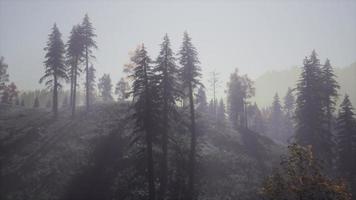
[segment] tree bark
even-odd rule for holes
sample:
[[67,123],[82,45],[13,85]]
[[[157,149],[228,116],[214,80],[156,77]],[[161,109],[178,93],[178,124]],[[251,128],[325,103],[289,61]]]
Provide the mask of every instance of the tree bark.
[[197,142],[195,128],[195,112],[194,107],[193,90],[192,85],[193,84],[189,83],[189,94],[190,108],[191,128],[191,146],[189,158],[190,162],[189,176],[188,179],[188,200],[194,200],[195,198],[195,174],[196,154],[196,144]]

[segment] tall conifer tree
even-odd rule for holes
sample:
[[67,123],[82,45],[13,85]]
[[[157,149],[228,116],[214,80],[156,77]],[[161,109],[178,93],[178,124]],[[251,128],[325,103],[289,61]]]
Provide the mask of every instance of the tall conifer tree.
[[54,115],[57,116],[58,112],[58,91],[62,86],[60,82],[61,79],[67,80],[68,78],[67,73],[67,69],[65,63],[65,47],[63,42],[61,38],[61,34],[57,27],[55,23],[53,27],[46,47],[44,50],[47,51],[44,62],[45,66],[45,72],[44,76],[40,79],[40,83],[47,79],[45,85],[53,91],[53,95],[52,102],[53,100],[52,108]]
[[133,83],[131,93],[133,97],[133,106],[134,112],[133,117],[135,120],[135,126],[134,133],[138,135],[136,138],[144,138],[145,153],[147,174],[149,195],[149,200],[155,200],[155,187],[154,178],[155,180],[154,171],[153,148],[153,143],[155,136],[156,125],[159,120],[157,106],[158,108],[157,101],[156,102],[158,94],[157,91],[156,82],[153,78],[153,73],[151,65],[151,60],[147,54],[146,48],[143,45],[136,51],[136,55],[132,59],[134,66],[133,73],[130,77],[133,79]]
[[156,66],[154,70],[156,75],[154,76],[158,84],[158,90],[162,108],[161,109],[162,113],[161,117],[162,117],[161,145],[162,153],[161,166],[162,168],[160,180],[160,186],[159,199],[165,199],[167,190],[168,180],[168,142],[170,125],[177,112],[176,111],[176,103],[178,99],[181,95],[179,91],[178,72],[178,68],[175,62],[176,60],[174,57],[173,51],[171,49],[170,41],[167,34],[166,34],[161,45],[161,49],[158,56],[156,60]]
[[86,14],[81,25],[82,34],[84,49],[85,65],[86,79],[85,83],[86,97],[86,107],[87,111],[89,110],[91,97],[90,96],[94,93],[90,90],[92,89],[91,85],[91,79],[90,74],[92,69],[89,68],[90,57],[94,57],[92,54],[92,50],[97,48],[96,41],[95,43],[94,37],[96,37],[96,35],[94,32],[95,29],[93,28],[92,24],[89,19],[88,15]]
[[67,43],[67,61],[70,66],[71,91],[70,96],[70,103],[72,111],[72,116],[75,116],[76,106],[77,81],[78,76],[81,72],[81,68],[80,70],[79,65],[82,61],[84,55],[84,51],[83,38],[81,32],[81,25],[77,25],[73,27],[69,37],[69,39]]
[[180,56],[179,61],[182,67],[181,70],[181,78],[184,90],[187,94],[189,100],[190,116],[190,123],[191,121],[190,128],[191,136],[190,143],[191,141],[189,157],[190,165],[188,181],[188,189],[187,200],[191,200],[195,199],[195,187],[196,165],[196,150],[197,140],[196,131],[194,97],[194,91],[198,85],[201,85],[199,78],[201,77],[201,70],[199,65],[198,54],[196,49],[191,42],[191,38],[189,36],[187,32],[184,33],[182,48],[181,46],[179,53]]

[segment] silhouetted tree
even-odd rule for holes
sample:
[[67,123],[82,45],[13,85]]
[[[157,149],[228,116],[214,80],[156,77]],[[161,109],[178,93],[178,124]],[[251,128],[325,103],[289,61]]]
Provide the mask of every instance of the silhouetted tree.
[[86,79],[85,83],[86,97],[86,107],[87,111],[89,110],[90,106],[90,104],[91,96],[93,92],[91,89],[93,89],[93,82],[92,84],[93,79],[92,75],[95,70],[93,66],[89,67],[89,59],[90,57],[94,57],[92,54],[92,50],[97,48],[96,42],[94,41],[94,37],[96,37],[96,35],[94,32],[95,29],[93,28],[92,23],[91,23],[87,14],[86,13],[82,23],[80,27],[83,41],[84,48],[85,64]]
[[213,116],[215,121],[217,120],[216,117],[216,111],[218,104],[217,106],[218,102],[216,101],[218,101],[216,97],[216,91],[219,85],[219,80],[218,76],[219,74],[215,71],[214,70],[211,74],[211,76],[209,80],[212,90],[213,94],[213,99],[212,116]]
[[337,144],[336,148],[337,154],[337,170],[340,175],[344,178],[348,180],[352,187],[353,193],[356,194],[356,121],[354,111],[353,113],[353,108],[348,95],[346,95],[340,107],[339,115],[338,116],[336,126],[336,142]]
[[240,76],[236,68],[235,72],[230,75],[230,80],[227,85],[228,87],[227,95],[229,117],[234,126],[234,128],[245,127],[246,127],[246,125],[247,119],[245,110],[246,104],[246,100],[254,95],[255,90],[253,86],[253,82],[246,76],[248,75]]
[[187,97],[189,98],[190,116],[190,125],[191,137],[190,142],[191,142],[190,146],[189,161],[190,166],[188,180],[188,188],[187,200],[191,200],[195,199],[195,195],[196,195],[195,191],[196,161],[196,151],[197,139],[196,132],[194,100],[194,89],[199,85],[201,85],[199,79],[201,76],[201,70],[199,66],[199,61],[197,56],[198,54],[195,48],[191,42],[191,39],[186,31],[184,34],[182,47],[179,52],[180,58],[179,56],[179,61],[182,67],[181,70],[181,77],[183,89],[187,92]]
[[[199,114],[206,113],[207,113],[208,109],[208,104],[206,95],[204,87],[199,87],[196,95],[196,109]],[[210,110],[209,111],[210,113]]]
[[327,123],[328,131],[331,132],[332,119],[332,115],[335,109],[335,106],[338,95],[337,90],[340,88],[336,80],[335,81],[336,76],[330,63],[329,59],[327,59],[325,63],[322,67],[322,74],[321,80],[323,84],[322,92],[323,98],[323,105],[325,106],[325,110],[327,118]]
[[323,100],[323,83],[321,75],[322,71],[320,67],[320,62],[315,51],[313,51],[310,57],[304,59],[301,75],[297,85],[296,116],[296,133],[295,137],[298,144],[305,145],[312,145],[313,151],[318,158],[326,162],[327,169],[331,169],[332,149],[333,145],[331,132],[328,131],[325,123],[327,119],[324,111]]
[[72,110],[72,116],[74,116],[76,107],[77,79],[78,75],[81,73],[81,69],[79,68],[79,64],[82,60],[84,55],[84,47],[82,34],[80,25],[77,25],[73,27],[69,37],[69,39],[67,43],[67,59],[68,63],[70,66],[70,76],[71,82],[70,103]]
[[269,133],[270,137],[280,142],[286,142],[286,140],[287,138],[283,128],[284,126],[284,115],[278,94],[276,93],[274,97],[273,102],[271,108],[271,114],[269,118]]
[[224,127],[226,122],[226,111],[224,102],[222,98],[221,98],[219,102],[219,106],[218,104],[216,112],[217,120],[217,125],[220,127]]
[[55,23],[49,36],[46,48],[43,50],[47,51],[45,57],[46,60],[44,61],[45,67],[45,73],[43,77],[38,81],[41,83],[45,80],[47,80],[45,85],[53,91],[53,106],[52,110],[55,116],[59,115],[58,114],[58,91],[62,86],[60,82],[61,79],[67,80],[68,78],[66,71],[67,69],[65,63],[65,59],[64,55],[65,51],[64,44],[61,38],[61,34],[57,27]]
[[111,79],[109,74],[104,74],[99,80],[98,87],[101,98],[102,96],[103,101],[111,101],[113,100],[112,93],[112,86]]
[[140,138],[143,138],[143,144],[144,148],[146,164],[148,184],[149,196],[148,200],[155,200],[154,166],[153,153],[153,142],[155,138],[155,133],[157,122],[159,121],[157,100],[155,101],[158,95],[156,82],[153,78],[153,74],[151,64],[151,60],[148,56],[145,47],[143,46],[136,50],[136,55],[131,59],[134,63],[133,73],[130,77],[134,80],[133,81],[132,89],[130,93],[133,97],[133,106],[134,112],[132,116],[135,121],[135,126],[134,133],[137,135],[133,141],[136,142],[142,141]]
[[284,130],[286,135],[286,139],[288,140],[293,136],[294,132],[294,121],[295,103],[295,98],[293,94],[293,90],[289,88],[288,88],[287,92],[284,98],[284,104],[283,109],[285,117],[284,124]]
[[160,182],[159,199],[166,199],[167,188],[168,182],[168,149],[170,126],[175,117],[177,119],[176,103],[181,95],[179,90],[178,73],[178,68],[175,61],[174,55],[172,51],[170,42],[167,33],[163,39],[163,40],[159,54],[156,60],[156,66],[153,70],[155,74],[154,78],[158,85],[159,99],[161,107],[162,114],[161,115],[162,120],[161,141],[162,157],[161,162],[161,173]]

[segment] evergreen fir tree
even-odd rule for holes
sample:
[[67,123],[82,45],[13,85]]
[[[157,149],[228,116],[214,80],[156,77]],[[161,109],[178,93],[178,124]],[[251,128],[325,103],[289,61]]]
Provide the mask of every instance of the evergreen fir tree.
[[58,113],[58,90],[60,90],[62,86],[60,82],[63,78],[65,81],[68,77],[66,72],[66,68],[64,55],[65,51],[64,44],[61,38],[61,34],[57,27],[55,23],[53,27],[46,47],[44,50],[47,51],[44,62],[45,66],[45,72],[44,76],[40,79],[40,83],[47,79],[45,85],[53,91],[53,106],[52,111],[56,117]]
[[218,104],[216,112],[217,119],[217,123],[219,127],[224,127],[224,126],[226,122],[226,114],[225,105],[223,99],[221,98],[219,102],[219,106]]
[[323,103],[323,84],[321,76],[322,72],[320,66],[320,62],[315,51],[314,50],[309,58],[305,58],[300,79],[297,84],[296,117],[296,142],[301,145],[312,145],[312,149],[315,155],[326,163],[326,168],[327,170],[331,169],[332,147],[333,146],[331,133],[328,131],[325,123],[326,119]]
[[109,74],[104,74],[99,80],[98,87],[100,95],[105,102],[107,101],[111,101],[113,100],[112,93],[112,86],[111,79]]
[[133,73],[130,77],[133,79],[132,89],[130,93],[133,97],[133,106],[134,112],[132,116],[135,121],[135,127],[134,132],[137,136],[133,141],[137,142],[142,141],[137,138],[143,138],[143,144],[145,151],[146,164],[148,184],[149,196],[148,200],[155,200],[155,184],[153,152],[153,142],[155,138],[156,125],[159,120],[159,115],[158,117],[159,110],[157,110],[158,107],[156,99],[158,95],[156,82],[153,78],[153,74],[151,64],[151,60],[148,56],[145,48],[142,44],[142,47],[136,50],[136,54],[131,60],[135,63]]
[[198,85],[201,85],[199,78],[201,77],[201,70],[199,66],[199,61],[197,56],[198,54],[195,48],[191,42],[191,38],[189,36],[187,32],[184,33],[182,48],[181,46],[179,53],[180,56],[179,61],[182,67],[181,70],[181,77],[183,89],[187,92],[186,95],[189,99],[190,119],[190,125],[191,137],[190,142],[191,142],[190,146],[189,161],[190,166],[188,180],[188,189],[187,200],[191,200],[195,199],[196,191],[195,193],[195,188],[196,180],[195,182],[196,170],[196,147],[197,143],[196,128],[195,117],[194,94],[193,96],[194,91]]
[[335,106],[338,95],[337,90],[340,88],[336,80],[335,81],[336,76],[330,63],[329,59],[328,58],[322,68],[322,80],[323,86],[322,90],[323,98],[323,103],[325,107],[325,110],[327,118],[327,123],[328,131],[331,132],[332,119],[332,115],[335,109]]
[[176,103],[178,99],[181,95],[179,90],[178,73],[178,68],[176,64],[173,52],[171,49],[170,41],[167,34],[163,37],[163,40],[159,54],[156,60],[156,66],[154,70],[155,75],[154,78],[158,85],[159,98],[161,107],[162,115],[162,128],[161,133],[162,135],[161,140],[162,158],[160,184],[159,199],[166,199],[167,188],[168,182],[168,150],[170,125],[176,116],[177,113],[176,108]]
[[245,109],[247,103],[247,99],[253,96],[255,91],[254,87],[253,86],[253,82],[246,76],[248,75],[242,76],[239,75],[237,69],[235,69],[235,72],[230,75],[230,80],[227,85],[228,87],[227,95],[229,117],[235,129],[242,127],[246,127],[247,119]]
[[269,134],[271,138],[280,142],[286,142],[287,139],[283,129],[284,122],[284,118],[282,110],[282,106],[281,106],[278,94],[277,92],[274,97],[274,98],[271,109],[271,114],[269,120]]
[[84,48],[81,26],[77,25],[73,27],[69,37],[69,39],[67,43],[67,59],[68,63],[70,66],[70,77],[71,81],[70,103],[72,110],[72,116],[76,115],[75,114],[76,106],[77,81],[77,77],[81,72],[81,68],[80,70],[79,65],[82,60],[84,56]]
[[86,14],[81,25],[82,35],[84,48],[85,64],[86,79],[85,83],[86,97],[86,107],[87,111],[89,110],[90,106],[90,101],[92,97],[91,96],[93,92],[91,89],[93,89],[92,77],[92,73],[94,69],[92,64],[90,68],[89,65],[89,59],[90,57],[94,57],[92,54],[92,50],[97,48],[96,42],[94,41],[94,37],[96,37],[96,35],[94,32],[95,29],[93,28],[92,24],[89,19],[88,15]]
[[336,126],[336,140],[337,146],[336,144],[337,158],[338,156],[337,163],[337,170],[342,177],[348,180],[352,187],[353,193],[356,194],[356,134],[356,122],[355,115],[353,111],[353,108],[348,95],[346,95],[340,107],[339,115],[338,116]]

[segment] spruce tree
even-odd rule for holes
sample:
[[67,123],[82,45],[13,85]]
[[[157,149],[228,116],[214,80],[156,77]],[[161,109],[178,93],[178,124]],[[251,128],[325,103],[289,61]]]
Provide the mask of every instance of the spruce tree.
[[247,128],[247,119],[245,109],[247,103],[247,99],[253,96],[255,91],[254,87],[253,86],[253,81],[250,80],[247,75],[241,76],[238,73],[237,69],[235,69],[235,72],[230,75],[230,80],[227,85],[228,87],[227,96],[229,117],[235,129],[240,128],[242,127]]
[[283,112],[282,111],[282,107],[280,103],[280,100],[277,92],[274,97],[273,102],[271,108],[271,114],[269,120],[269,134],[271,138],[280,142],[286,142],[286,136],[283,130],[284,120]]
[[13,104],[15,100],[18,97],[18,93],[17,86],[15,85],[16,84],[12,82],[11,84],[5,86],[4,91],[3,89],[3,93],[1,97],[1,102],[7,104]]
[[111,101],[113,100],[112,93],[112,86],[111,79],[109,74],[104,74],[99,80],[98,87],[100,95],[103,100],[103,101],[108,102],[106,101]]
[[327,123],[328,131],[331,132],[332,119],[332,115],[335,109],[336,99],[337,101],[338,94],[337,90],[340,88],[336,80],[335,81],[336,76],[330,63],[329,59],[327,59],[325,63],[322,67],[322,76],[321,80],[323,84],[322,93],[323,91],[323,103],[325,107],[325,110],[327,118]]
[[323,83],[321,75],[322,71],[320,66],[320,62],[315,51],[313,51],[310,57],[304,59],[301,76],[297,84],[296,117],[296,133],[295,137],[297,143],[304,146],[307,145],[311,145],[314,153],[317,157],[325,162],[327,170],[331,169],[332,147],[333,145],[331,133],[328,131],[325,123],[326,119],[323,103]]
[[81,69],[79,67],[84,55],[84,48],[83,41],[81,26],[77,25],[73,27],[69,37],[69,39],[67,43],[67,61],[70,66],[70,76],[71,82],[70,103],[72,110],[72,116],[76,115],[75,114],[76,106],[77,81],[77,76],[81,73]]
[[179,90],[178,69],[171,46],[170,41],[166,33],[160,46],[161,48],[159,54],[156,60],[156,66],[154,69],[155,77],[154,75],[155,80],[158,84],[158,89],[162,115],[161,114],[162,120],[161,140],[162,158],[160,184],[159,199],[166,199],[167,188],[168,182],[168,150],[170,126],[172,122],[176,116],[176,103],[178,99],[181,95]]
[[85,83],[86,97],[86,107],[87,111],[89,110],[90,106],[91,94],[92,96],[93,91],[91,91],[92,87],[91,88],[92,84],[91,83],[92,79],[91,75],[92,71],[91,67],[93,67],[94,66],[89,67],[89,59],[90,57],[94,57],[92,54],[93,49],[97,49],[97,46],[94,37],[96,37],[96,35],[94,32],[95,29],[93,28],[92,24],[89,19],[88,15],[86,14],[81,25],[82,35],[84,48],[85,64],[86,79]]
[[191,42],[191,39],[186,31],[184,34],[182,47],[179,52],[180,57],[179,58],[179,62],[182,66],[180,74],[181,74],[182,85],[184,90],[188,93],[185,95],[189,98],[190,120],[190,133],[191,131],[190,146],[189,161],[190,165],[188,179],[188,189],[187,200],[191,200],[195,199],[195,187],[196,165],[196,149],[197,141],[196,130],[195,117],[194,94],[193,96],[194,91],[198,85],[201,85],[199,78],[201,77],[201,70],[199,64],[200,63],[197,56],[198,54],[196,49]]
[[336,126],[336,140],[337,146],[336,144],[337,158],[337,170],[342,177],[346,179],[351,183],[353,182],[352,187],[355,194],[356,187],[355,183],[356,177],[356,122],[355,115],[353,111],[353,108],[348,95],[346,95],[340,107],[339,115],[338,116]]
[[217,107],[216,111],[217,121],[217,125],[220,127],[224,127],[226,120],[226,111],[224,102],[222,98],[221,98]]
[[[199,88],[196,95],[196,109],[198,113],[203,114],[201,113],[206,113],[208,110],[208,104],[206,95],[204,87],[199,87]],[[209,111],[210,113],[210,110]]]
[[[146,48],[142,44],[142,47],[136,50],[136,55],[132,59],[134,66],[133,73],[130,77],[133,79],[133,83],[131,92],[133,99],[133,108],[134,112],[132,116],[135,121],[135,126],[134,133],[138,136],[134,138],[144,138],[143,142],[145,151],[146,164],[148,184],[149,196],[148,200],[155,200],[154,166],[153,153],[153,143],[155,136],[156,125],[159,120],[158,112],[159,113],[157,102],[157,97],[158,95],[156,82],[153,75],[151,64],[151,60],[147,54]],[[141,140],[135,139],[133,141],[137,142]]]
[[40,79],[40,83],[47,79],[45,85],[53,91],[53,104],[52,111],[56,117],[58,113],[58,90],[60,90],[62,86],[61,83],[61,79],[65,80],[69,79],[66,72],[67,70],[65,63],[65,56],[64,58],[65,49],[64,44],[61,38],[61,34],[55,23],[50,34],[49,35],[49,39],[46,48],[43,50],[47,51],[44,62],[45,66],[45,72],[44,76]]
[[295,102],[295,98],[293,94],[293,90],[290,88],[288,88],[287,92],[284,98],[284,104],[283,109],[285,117],[284,129],[286,136],[286,137],[288,140],[293,137],[294,131],[294,120]]

